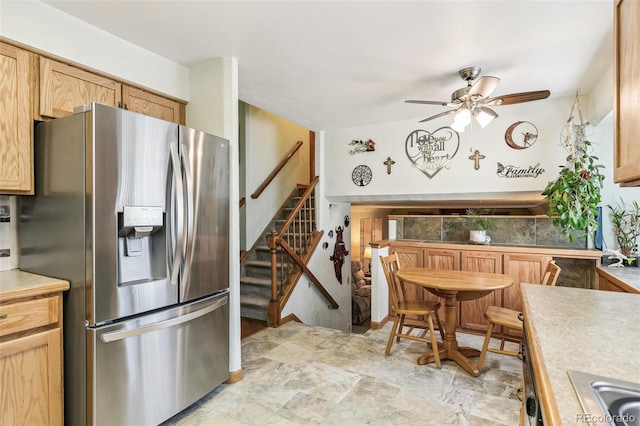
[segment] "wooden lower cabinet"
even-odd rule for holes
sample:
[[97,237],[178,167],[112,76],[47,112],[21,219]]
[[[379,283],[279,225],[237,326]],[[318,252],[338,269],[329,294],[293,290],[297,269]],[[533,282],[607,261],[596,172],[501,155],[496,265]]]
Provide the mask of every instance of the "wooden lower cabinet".
[[[510,276],[514,279],[514,284],[511,286],[502,290],[502,306],[518,311],[522,311],[522,306],[520,286],[521,283],[540,283],[548,262],[552,260],[552,256],[527,254],[503,254],[503,273]],[[517,338],[522,338],[522,333],[512,329],[503,330],[505,335]]]
[[58,328],[0,343],[0,370],[2,374],[2,424],[9,425],[62,425],[62,372],[61,345],[62,331]]
[[[400,268],[419,267],[423,267],[423,254],[424,250],[420,248],[410,247],[394,247],[390,252],[396,254],[400,263]],[[423,289],[418,286],[407,284],[405,288],[406,292],[406,296],[408,299],[419,300],[423,300]],[[395,316],[395,313],[392,307],[391,300],[389,300],[389,316]],[[417,316],[407,316],[406,319],[418,319]]]
[[[499,273],[503,273],[510,276],[514,279],[514,284],[507,288],[493,292],[481,298],[459,302],[458,311],[457,326],[466,331],[486,332],[489,323],[484,319],[485,310],[491,305],[500,306],[519,311],[522,310],[520,283],[540,283],[547,264],[552,259],[550,255],[509,253],[490,251],[461,250],[421,247],[415,244],[404,246],[399,244],[390,246],[390,252],[398,254],[401,268],[412,267],[421,267],[433,269],[443,269]],[[443,305],[439,313],[441,320],[444,320],[444,301],[429,291],[414,285],[408,285],[409,297],[425,300],[440,301]],[[521,338],[521,332],[508,329],[503,330],[499,327],[493,330],[497,334],[503,333],[507,336],[515,338]],[[393,315],[390,304],[390,315]]]
[[63,383],[62,336],[62,296],[58,295],[17,300],[0,304],[0,387],[2,391],[0,402],[0,425],[63,425]]
[[[460,326],[464,329],[481,331],[486,332],[489,323],[484,319],[484,314],[487,308],[492,305],[501,306],[501,291],[494,291],[485,296],[477,299],[460,302]],[[496,273],[502,273],[502,254],[498,253],[484,252],[462,251],[461,256],[461,270],[468,271]],[[498,333],[502,330],[494,330]]]
[[597,267],[598,281],[598,289],[606,291],[623,292],[633,293],[637,294],[640,293],[640,289],[631,285],[616,277],[612,276],[598,268]]

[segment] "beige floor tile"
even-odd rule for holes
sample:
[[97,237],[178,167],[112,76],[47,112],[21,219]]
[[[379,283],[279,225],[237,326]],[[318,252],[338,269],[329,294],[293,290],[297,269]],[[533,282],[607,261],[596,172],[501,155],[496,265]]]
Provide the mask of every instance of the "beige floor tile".
[[[521,380],[521,364],[517,358],[488,353],[481,377],[472,377],[451,361],[443,361],[440,370],[434,364],[416,365],[417,357],[430,350],[425,344],[404,339],[394,343],[389,357],[384,352],[391,324],[377,330],[370,330],[363,334],[349,334],[336,330],[288,322],[279,328],[268,328],[244,339],[242,343],[243,380],[232,385],[221,385],[195,404],[168,421],[166,425],[186,426],[199,425],[312,425],[516,425],[521,404],[515,396]],[[483,336],[459,333],[458,340],[461,345],[482,348]]]

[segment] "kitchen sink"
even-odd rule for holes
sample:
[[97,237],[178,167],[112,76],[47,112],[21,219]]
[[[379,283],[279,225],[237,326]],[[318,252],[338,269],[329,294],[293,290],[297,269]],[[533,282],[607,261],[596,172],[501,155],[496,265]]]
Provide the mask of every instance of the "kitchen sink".
[[640,383],[634,383],[587,373],[569,370],[568,374],[584,411],[584,417],[576,419],[592,425],[629,426],[640,426]]

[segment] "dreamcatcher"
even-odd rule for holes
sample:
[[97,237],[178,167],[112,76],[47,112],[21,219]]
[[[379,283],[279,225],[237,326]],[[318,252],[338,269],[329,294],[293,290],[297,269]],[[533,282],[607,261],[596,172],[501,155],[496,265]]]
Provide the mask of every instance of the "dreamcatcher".
[[561,133],[561,145],[573,156],[579,156],[586,153],[586,134],[585,130],[589,123],[584,121],[584,118],[581,110],[578,93],[577,93],[571,109],[570,115]]

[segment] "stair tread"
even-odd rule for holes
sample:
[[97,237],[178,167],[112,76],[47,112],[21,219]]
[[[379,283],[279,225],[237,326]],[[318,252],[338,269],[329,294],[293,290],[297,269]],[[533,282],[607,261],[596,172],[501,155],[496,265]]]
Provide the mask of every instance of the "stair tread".
[[269,261],[251,260],[252,261],[247,261],[246,264],[247,265],[262,267],[270,268],[271,266],[271,262]]
[[268,278],[262,278],[250,276],[241,276],[240,278],[240,282],[243,283],[260,284],[271,285],[271,280]]
[[269,304],[269,300],[268,298],[264,298],[251,295],[241,295],[241,303],[244,305],[262,306],[267,305]]

